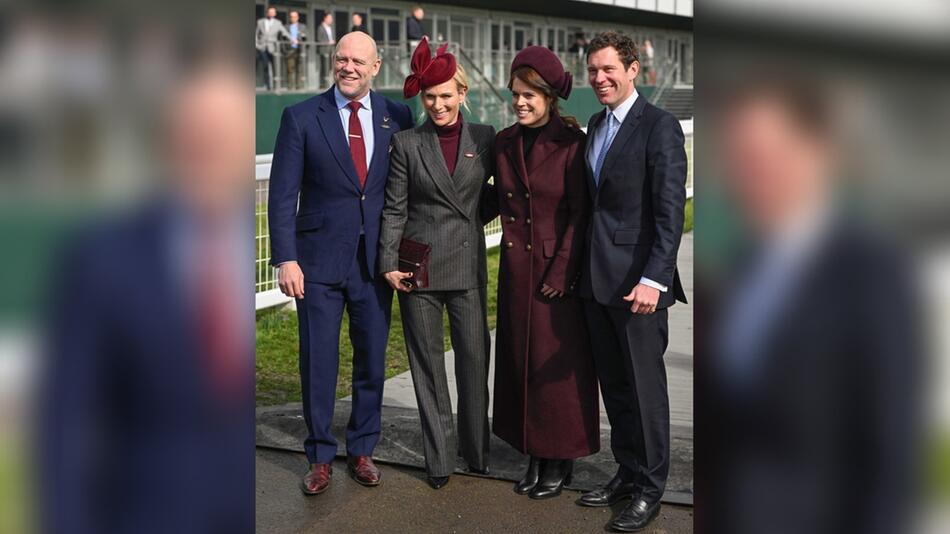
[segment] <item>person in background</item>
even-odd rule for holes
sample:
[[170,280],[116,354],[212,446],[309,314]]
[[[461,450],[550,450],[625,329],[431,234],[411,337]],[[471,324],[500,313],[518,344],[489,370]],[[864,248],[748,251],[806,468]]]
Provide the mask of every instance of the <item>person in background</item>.
[[584,156],[585,137],[574,117],[560,115],[558,99],[570,96],[573,75],[565,71],[558,57],[545,47],[531,45],[517,54],[511,65],[509,87],[517,123],[499,133],[496,142],[495,195],[489,197],[496,207],[485,215],[492,218],[500,211],[503,233],[498,288],[498,316],[493,425],[494,433],[530,458],[526,473],[513,489],[534,499],[556,497],[571,480],[574,459],[595,453],[601,448],[597,383],[582,301],[573,293],[583,254],[589,216]]
[[326,11],[316,33],[317,52],[320,58],[320,85],[324,87],[328,85],[332,85],[330,78],[333,64],[332,55],[336,41],[335,31],[333,27],[333,15]]
[[351,24],[350,32],[358,32],[369,33],[366,26],[364,25],[363,16],[359,13],[354,13],[351,18]]
[[320,494],[329,487],[338,444],[331,431],[339,365],[339,341],[344,308],[348,313],[350,339],[353,349],[352,410],[346,430],[347,471],[360,485],[377,486],[381,476],[371,457],[380,436],[380,419],[392,293],[375,269],[384,191],[389,169],[389,143],[393,133],[412,126],[411,110],[370,90],[381,65],[375,43],[368,35],[357,32],[345,35],[334,50],[336,83],[329,91],[284,109],[275,145],[268,203],[268,220],[271,237],[271,263],[278,268],[278,285],[284,294],[296,299],[299,328],[303,415],[309,433],[303,444],[310,466],[301,486],[306,495]]
[[287,26],[287,30],[290,36],[290,42],[287,48],[286,56],[287,74],[287,85],[289,90],[296,90],[301,88],[301,75],[300,71],[302,66],[303,50],[301,43],[307,39],[307,32],[306,25],[299,22],[300,15],[298,11],[291,11],[289,14],[289,23]]
[[670,417],[664,354],[668,344],[668,309],[676,301],[686,302],[676,263],[684,220],[687,167],[684,133],[675,116],[650,104],[637,93],[634,82],[640,68],[635,43],[625,34],[609,31],[592,38],[587,50],[588,80],[604,110],[592,116],[588,126],[587,166],[593,211],[579,286],[592,339],[595,365],[611,429],[611,449],[619,467],[616,475],[606,486],[584,494],[577,504],[604,508],[628,497],[633,501],[607,525],[610,529],[629,532],[643,529],[658,515],[670,465]]
[[639,57],[641,58],[642,64],[641,72],[643,84],[656,85],[656,73],[654,67],[654,49],[651,40],[647,39],[643,41],[640,51]]
[[[490,354],[490,336],[487,321],[487,270],[484,228],[480,218],[482,191],[493,172],[494,127],[464,121],[461,111],[469,87],[465,72],[444,44],[432,59],[427,38],[423,38],[411,58],[411,72],[403,86],[406,100],[419,94],[428,118],[421,126],[393,135],[390,170],[380,238],[379,271],[398,293],[411,372],[421,419],[427,480],[432,489],[444,487],[455,468],[457,451],[465,459],[471,472],[488,474],[489,437],[487,380]],[[428,260],[428,284],[413,284],[412,273],[400,271],[400,248],[404,239],[431,247]],[[458,440],[450,440],[455,430],[444,360],[443,315],[447,311],[455,360],[458,395]]]
[[422,22],[424,19],[424,11],[422,7],[417,5],[412,8],[412,15],[407,18],[406,27],[406,32],[409,43],[409,50],[415,50],[418,46],[419,43],[426,34]]
[[288,40],[292,40],[290,34],[281,21],[276,18],[277,10],[271,7],[267,9],[265,17],[257,21],[255,37],[255,45],[258,52],[258,63],[262,65],[264,70],[264,77],[267,90],[273,90],[273,79],[276,74],[274,70],[274,55],[278,52],[279,40],[281,36]]

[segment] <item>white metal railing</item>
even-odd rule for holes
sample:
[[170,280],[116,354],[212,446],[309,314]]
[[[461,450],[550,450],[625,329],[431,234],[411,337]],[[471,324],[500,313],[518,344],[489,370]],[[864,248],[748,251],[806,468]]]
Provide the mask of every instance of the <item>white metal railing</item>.
[[[277,286],[277,271],[270,264],[270,249],[269,232],[267,224],[267,206],[272,154],[256,155],[255,170],[256,186],[255,191],[256,243],[256,277],[255,281],[256,309],[261,309],[288,303],[291,299],[283,295]],[[687,198],[693,198],[693,120],[680,121],[686,138],[686,145],[688,169],[687,174]],[[502,233],[500,218],[497,218],[485,226],[486,245],[490,248],[500,244]]]

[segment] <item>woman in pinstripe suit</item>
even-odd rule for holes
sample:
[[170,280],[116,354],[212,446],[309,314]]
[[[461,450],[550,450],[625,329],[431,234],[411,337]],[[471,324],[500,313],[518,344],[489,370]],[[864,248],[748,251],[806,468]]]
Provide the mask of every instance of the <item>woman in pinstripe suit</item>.
[[[404,90],[407,99],[418,93],[429,118],[419,127],[397,133],[392,139],[390,168],[380,238],[379,271],[398,293],[405,337],[422,426],[428,483],[437,490],[445,485],[456,464],[456,450],[460,452],[470,471],[487,474],[489,431],[487,411],[490,344],[486,307],[487,272],[484,232],[479,215],[481,190],[492,173],[495,130],[491,126],[466,123],[460,112],[468,87],[464,71],[443,48],[431,60],[427,40],[422,41],[412,57],[412,74],[407,78]],[[432,246],[428,262],[428,285],[422,288],[410,283],[411,274],[399,271],[399,245],[404,238]],[[456,436],[444,362],[443,309],[448,312],[455,359],[458,395],[458,431]]]

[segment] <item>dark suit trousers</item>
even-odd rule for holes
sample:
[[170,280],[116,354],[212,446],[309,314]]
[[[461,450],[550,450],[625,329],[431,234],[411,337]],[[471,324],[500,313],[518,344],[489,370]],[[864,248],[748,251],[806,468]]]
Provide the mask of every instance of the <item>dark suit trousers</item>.
[[657,502],[663,494],[669,470],[669,406],[666,371],[663,356],[668,343],[668,320],[667,309],[661,309],[650,315],[633,314],[629,309],[603,306],[592,300],[585,299],[585,313],[591,337],[595,365],[611,429],[611,446],[615,459],[620,465],[619,473],[625,481],[636,482],[644,489],[644,497]]
[[362,240],[348,274],[343,283],[331,285],[305,281],[305,297],[297,301],[300,344],[300,367],[304,416],[309,431],[304,446],[310,463],[330,463],[337,453],[337,443],[331,432],[339,361],[340,329],[344,307],[349,315],[349,336],[353,351],[352,386],[352,410],[346,430],[346,449],[349,456],[371,455],[379,439],[381,427],[380,415],[385,371],[385,354],[391,313],[392,291],[384,280],[371,280]]
[[422,424],[426,469],[429,476],[449,476],[455,469],[456,451],[450,448],[455,434],[444,358],[443,327],[443,308],[448,311],[451,338],[455,359],[458,400],[458,432],[455,443],[457,450],[470,466],[479,469],[487,467],[489,447],[488,396],[487,383],[490,353],[490,336],[487,324],[486,307],[486,287],[461,291],[417,291],[399,294],[400,307],[414,386]]

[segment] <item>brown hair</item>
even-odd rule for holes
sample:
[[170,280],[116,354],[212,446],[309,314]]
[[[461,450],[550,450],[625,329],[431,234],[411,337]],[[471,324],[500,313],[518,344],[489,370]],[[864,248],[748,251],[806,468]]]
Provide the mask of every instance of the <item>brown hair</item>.
[[581,129],[578,121],[572,116],[566,115],[562,115],[559,108],[559,101],[558,92],[545,81],[533,68],[526,66],[521,66],[511,73],[511,77],[508,83],[508,88],[511,89],[514,79],[517,78],[531,87],[542,93],[548,101],[550,108],[550,113],[559,115],[564,122],[569,126],[574,128]]
[[625,69],[629,69],[634,61],[639,61],[637,47],[633,40],[625,34],[614,31],[607,31],[598,34],[589,42],[586,53],[587,59],[593,53],[606,48],[611,47],[616,50],[623,64]]

